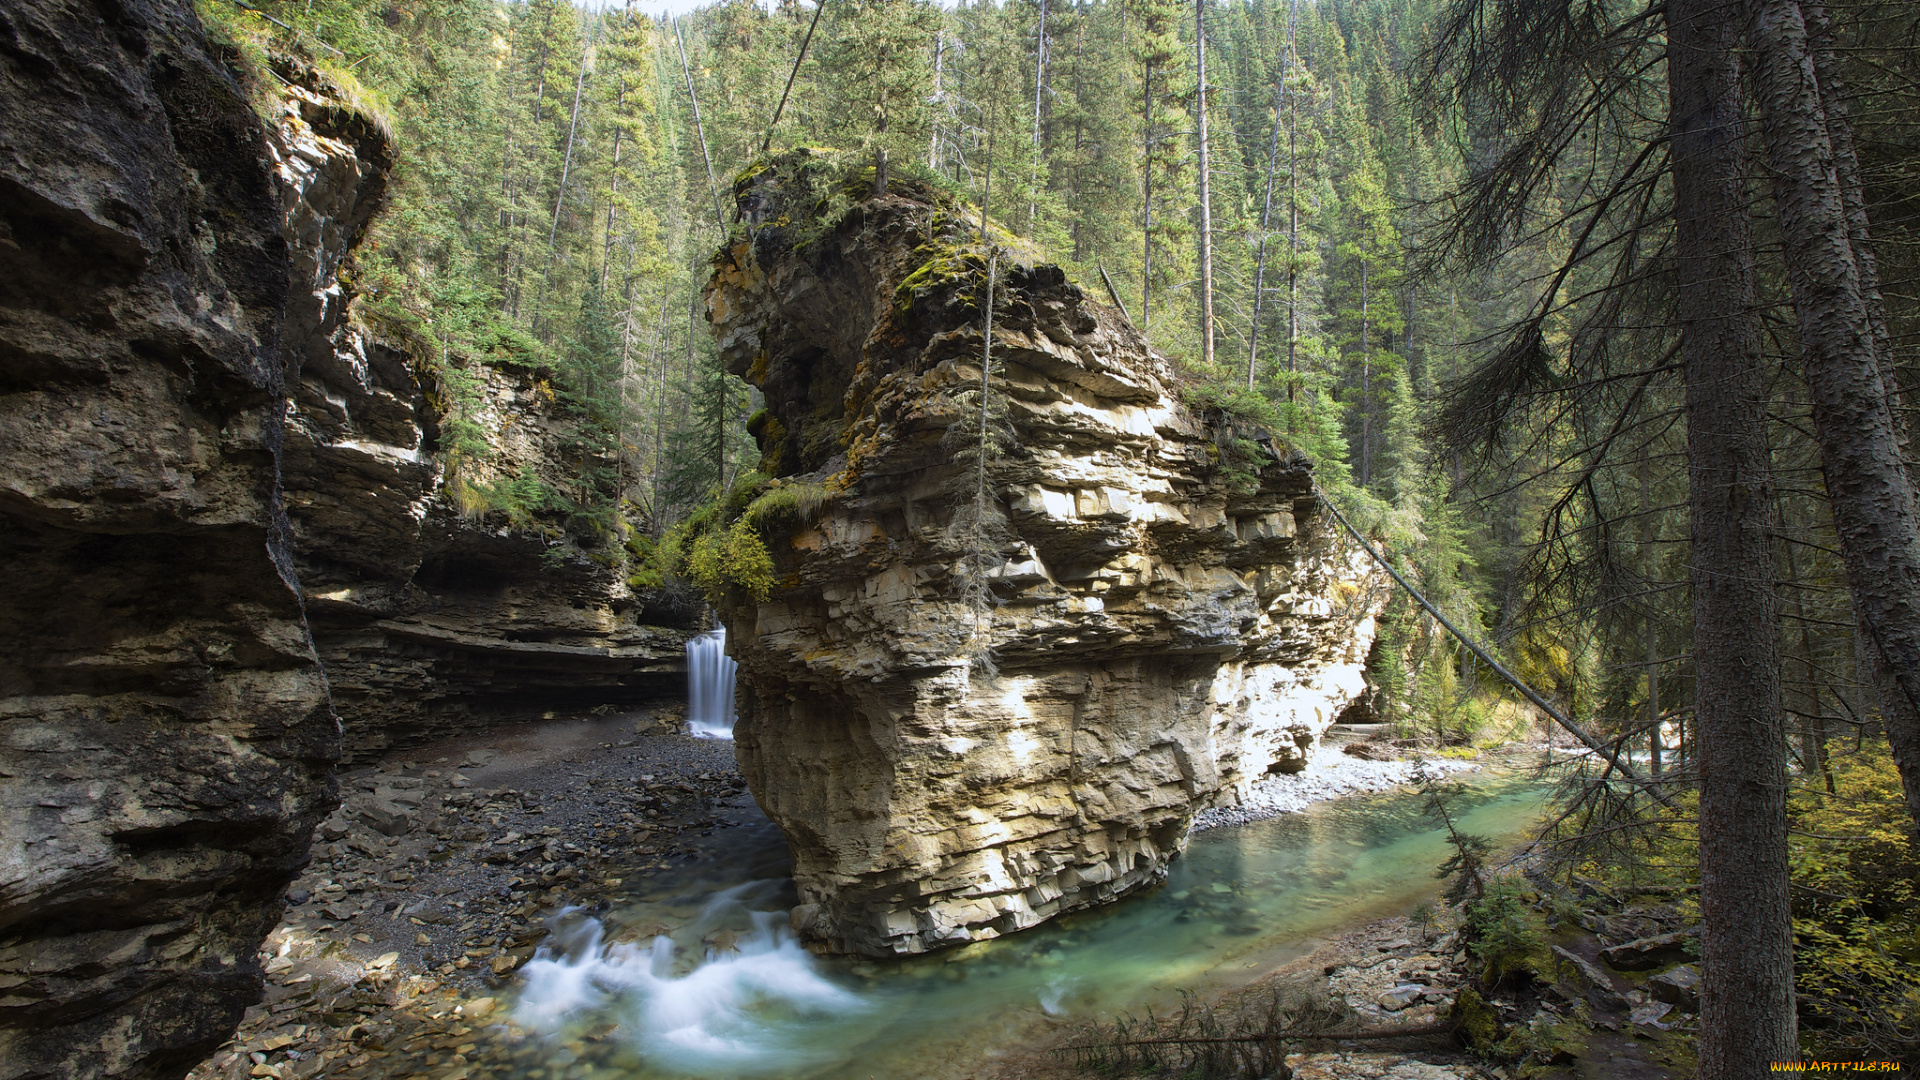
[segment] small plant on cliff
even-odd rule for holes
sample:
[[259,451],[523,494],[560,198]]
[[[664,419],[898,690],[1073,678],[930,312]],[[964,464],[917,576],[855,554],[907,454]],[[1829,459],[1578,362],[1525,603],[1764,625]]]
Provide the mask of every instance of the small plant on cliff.
[[1551,966],[1543,917],[1528,904],[1524,885],[1511,877],[1498,877],[1486,881],[1484,895],[1467,901],[1464,909],[1471,953],[1481,965],[1481,984],[1490,990],[1507,982],[1523,982]]
[[813,516],[832,494],[825,484],[775,480],[756,470],[746,473],[732,486],[673,529],[660,542],[651,561],[662,578],[682,578],[695,583],[717,604],[734,595],[758,601],[768,598],[776,584],[775,565],[766,539],[781,536]]
[[523,464],[517,475],[488,484],[469,485],[484,493],[486,508],[502,512],[513,526],[522,527],[530,525],[539,512],[560,504],[557,493],[535,473],[531,465]]
[[1217,478],[1233,493],[1244,494],[1258,489],[1260,471],[1273,459],[1267,447],[1272,444],[1272,432],[1280,426],[1281,416],[1274,404],[1258,391],[1223,383],[1210,382],[1187,387],[1180,394],[1184,404],[1197,415],[1210,434],[1213,444],[1211,452]]
[[711,596],[717,598],[732,590],[737,590],[758,601],[767,599],[775,583],[771,555],[753,524],[742,517],[725,529],[706,532],[696,537],[688,549],[684,565],[689,576]]

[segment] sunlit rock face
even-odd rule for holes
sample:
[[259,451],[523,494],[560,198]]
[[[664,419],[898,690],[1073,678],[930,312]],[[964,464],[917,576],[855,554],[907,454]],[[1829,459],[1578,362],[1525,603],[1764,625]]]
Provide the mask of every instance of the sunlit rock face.
[[[1004,404],[1007,448],[988,456],[986,527],[971,528],[977,476],[952,425],[978,425],[977,402],[962,395],[980,382],[982,267],[963,258],[976,226],[910,193],[860,203],[837,225],[793,224],[819,203],[804,157],[788,157],[739,185],[749,235],[720,254],[706,299],[728,367],[763,390],[768,412],[753,423],[769,470],[808,494],[797,517],[769,531],[777,586],[763,603],[737,591],[723,607],[742,687],[736,750],[758,800],[790,839],[802,901],[794,923],[819,948],[879,955],[917,952],[996,936],[1122,896],[1163,877],[1199,808],[1229,802],[1266,771],[1298,768],[1317,735],[1364,692],[1363,667],[1385,591],[1359,554],[1332,533],[1303,460],[1268,451],[1237,484],[1220,467],[1222,430],[1184,408],[1169,389],[1170,370],[1117,310],[1094,302],[1054,266],[1002,257],[994,332],[996,367],[989,399]],[[992,605],[968,601],[968,566],[982,566]]]

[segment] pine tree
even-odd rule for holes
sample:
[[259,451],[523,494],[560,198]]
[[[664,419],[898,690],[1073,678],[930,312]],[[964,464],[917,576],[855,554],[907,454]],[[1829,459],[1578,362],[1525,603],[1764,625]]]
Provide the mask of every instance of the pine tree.
[[925,0],[837,0],[831,15],[834,26],[821,55],[833,120],[830,133],[872,159],[875,168],[874,193],[887,194],[892,163],[917,161],[930,136],[931,120],[928,102],[931,92],[932,50],[939,25],[939,13]]

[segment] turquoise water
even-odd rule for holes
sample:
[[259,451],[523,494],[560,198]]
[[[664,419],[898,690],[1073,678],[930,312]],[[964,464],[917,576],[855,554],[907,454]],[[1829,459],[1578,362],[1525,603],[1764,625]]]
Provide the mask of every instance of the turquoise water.
[[[692,866],[633,904],[598,921],[573,915],[561,920],[552,952],[527,965],[514,1019],[544,1036],[513,1073],[635,1077],[873,1078],[877,1080],[935,1077],[1044,1034],[1051,1026],[1176,1005],[1182,988],[1209,994],[1257,980],[1352,924],[1416,910],[1435,895],[1433,868],[1447,855],[1441,832],[1421,814],[1418,795],[1399,793],[1326,803],[1306,813],[1197,834],[1163,886],[1104,909],[1068,916],[1018,935],[926,957],[886,962],[812,957],[787,932],[785,912],[795,901],[779,836],[770,825],[747,830],[726,862]],[[1461,798],[1463,828],[1504,840],[1517,838],[1537,813],[1543,790],[1517,779],[1474,780]]]

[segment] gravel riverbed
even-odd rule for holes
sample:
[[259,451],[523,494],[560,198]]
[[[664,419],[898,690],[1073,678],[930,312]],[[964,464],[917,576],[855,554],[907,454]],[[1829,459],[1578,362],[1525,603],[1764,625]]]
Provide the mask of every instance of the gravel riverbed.
[[1195,816],[1194,831],[1225,826],[1240,825],[1285,814],[1302,812],[1316,803],[1349,796],[1384,792],[1414,782],[1421,768],[1433,776],[1477,772],[1481,767],[1479,762],[1446,758],[1419,760],[1368,760],[1346,753],[1347,742],[1329,740],[1314,745],[1305,768],[1298,773],[1269,775],[1256,783],[1246,800],[1238,806],[1210,808]]

